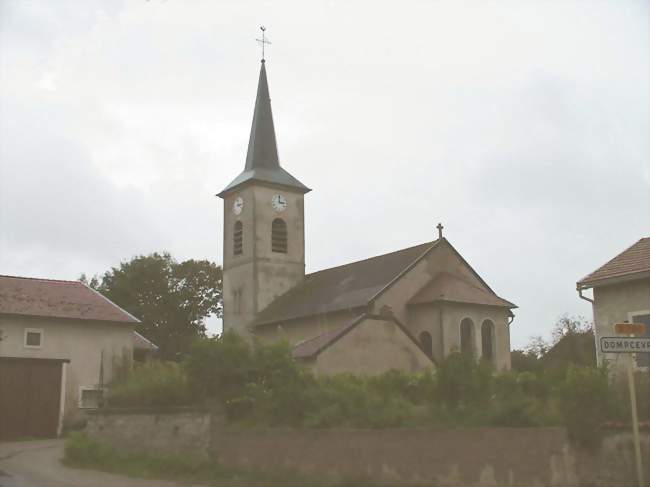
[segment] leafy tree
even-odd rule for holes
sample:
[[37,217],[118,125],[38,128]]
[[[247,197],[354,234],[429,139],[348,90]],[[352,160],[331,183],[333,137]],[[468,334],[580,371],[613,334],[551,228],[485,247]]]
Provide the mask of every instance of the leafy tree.
[[588,321],[584,318],[579,316],[570,316],[566,314],[560,316],[554,326],[552,333],[552,343],[555,345],[563,338],[567,336],[584,334],[592,330],[592,323]]
[[443,403],[452,411],[461,411],[473,405],[482,405],[490,396],[492,385],[492,371],[489,365],[483,362],[477,362],[471,354],[452,353],[441,363],[437,371],[438,375],[438,394]]
[[537,354],[537,353],[531,351],[513,350],[511,352],[511,366],[513,370],[520,372],[535,372],[539,371],[541,367],[541,363]]
[[531,337],[527,346],[525,347],[524,352],[528,355],[533,356],[539,359],[545,355],[548,351],[551,346],[542,336],[534,336]]
[[154,253],[147,256],[138,256],[107,271],[100,278],[96,276],[89,281],[85,275],[80,276],[82,280],[143,322],[138,331],[159,346],[161,357],[168,359],[177,359],[188,351],[193,338],[206,336],[205,319],[211,315],[222,316],[222,271],[220,266],[206,260],[188,260],[180,263],[174,260],[169,253]]
[[616,402],[609,385],[607,371],[603,368],[599,369],[591,367],[579,367],[571,365],[567,371],[565,380],[559,386],[559,395],[560,407],[570,438],[575,441],[586,446],[592,446],[597,444],[600,435],[599,426],[605,421],[612,416]]

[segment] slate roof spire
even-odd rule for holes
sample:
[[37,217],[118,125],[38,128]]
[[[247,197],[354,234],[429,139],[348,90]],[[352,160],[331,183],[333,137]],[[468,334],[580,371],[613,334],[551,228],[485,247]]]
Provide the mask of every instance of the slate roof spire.
[[263,168],[274,169],[279,167],[279,163],[275,133],[271,107],[269,91],[264,59],[262,59],[252,125],[250,135],[245,170],[252,170],[256,168]]
[[223,197],[226,193],[247,182],[257,181],[297,189],[304,193],[311,191],[309,189],[280,166],[273,119],[265,63],[262,58],[258,84],[257,94],[244,171],[227,186],[218,196]]

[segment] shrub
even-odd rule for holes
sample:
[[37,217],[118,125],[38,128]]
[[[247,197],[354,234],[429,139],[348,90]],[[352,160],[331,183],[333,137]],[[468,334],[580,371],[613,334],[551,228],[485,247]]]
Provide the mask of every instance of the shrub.
[[251,345],[235,332],[226,332],[219,337],[199,340],[194,343],[184,364],[186,368],[192,391],[201,399],[215,399],[222,403],[229,420],[243,420],[255,423],[281,425],[296,425],[301,422],[310,403],[310,388],[313,383],[313,377],[292,359],[290,346],[286,343],[277,343],[269,345],[258,343]]
[[521,372],[527,371],[530,372],[538,372],[541,368],[541,363],[537,355],[533,351],[511,350],[511,365],[513,370]]
[[138,366],[124,379],[111,385],[107,398],[108,405],[114,407],[165,407],[190,405],[191,397],[186,375],[183,368],[175,362],[151,361]]
[[240,398],[245,395],[245,386],[249,382],[252,370],[252,359],[250,347],[246,341],[236,333],[229,331],[218,337],[195,340],[192,345],[189,353],[184,363],[192,392],[200,399],[220,397],[226,402]]
[[391,393],[382,389],[379,385],[388,381],[395,379],[394,375],[390,377],[382,376],[372,379],[358,377],[348,374],[342,374],[335,376],[318,378],[313,389],[311,407],[305,418],[304,425],[308,427],[320,428],[339,427],[364,428],[382,428],[403,426],[412,416],[413,404],[395,391]]
[[613,412],[613,399],[609,385],[607,371],[603,368],[598,369],[590,367],[569,366],[564,381],[559,384],[558,395],[560,410],[570,438],[579,443],[586,446],[592,446],[596,444],[600,435],[599,428]]
[[473,406],[480,406],[486,403],[492,393],[492,370],[487,364],[476,361],[472,355],[457,353],[453,353],[444,360],[439,367],[438,372],[437,397],[452,411],[464,410]]

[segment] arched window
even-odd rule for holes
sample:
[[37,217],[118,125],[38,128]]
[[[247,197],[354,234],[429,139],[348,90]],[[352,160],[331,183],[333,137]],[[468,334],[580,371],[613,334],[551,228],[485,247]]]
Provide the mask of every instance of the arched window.
[[468,318],[464,318],[461,322],[460,327],[460,345],[461,353],[474,354],[474,324],[472,320]]
[[420,344],[422,348],[429,357],[432,357],[433,352],[432,347],[432,338],[429,332],[424,331],[419,334],[419,338]]
[[288,238],[286,222],[279,218],[275,218],[272,223],[271,236],[271,248],[272,252],[281,253],[287,253],[287,242]]
[[488,319],[483,321],[481,328],[482,352],[482,358],[488,361],[493,361],[494,357],[494,325],[492,321]]
[[233,251],[234,255],[242,255],[243,251],[243,225],[241,221],[237,221],[234,225],[233,238]]

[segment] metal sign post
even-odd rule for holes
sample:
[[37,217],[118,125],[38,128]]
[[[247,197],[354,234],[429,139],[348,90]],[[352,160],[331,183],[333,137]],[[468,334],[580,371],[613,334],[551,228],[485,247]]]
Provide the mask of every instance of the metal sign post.
[[601,337],[600,344],[601,351],[605,353],[628,353],[627,372],[630,398],[632,422],[633,435],[636,463],[638,486],[644,487],[644,483],[639,434],[636,394],[633,370],[633,353],[650,353],[650,337],[635,337],[635,335],[641,335],[645,334],[645,325],[634,323],[617,323],[615,326],[615,331],[620,334],[630,335],[627,337]]

